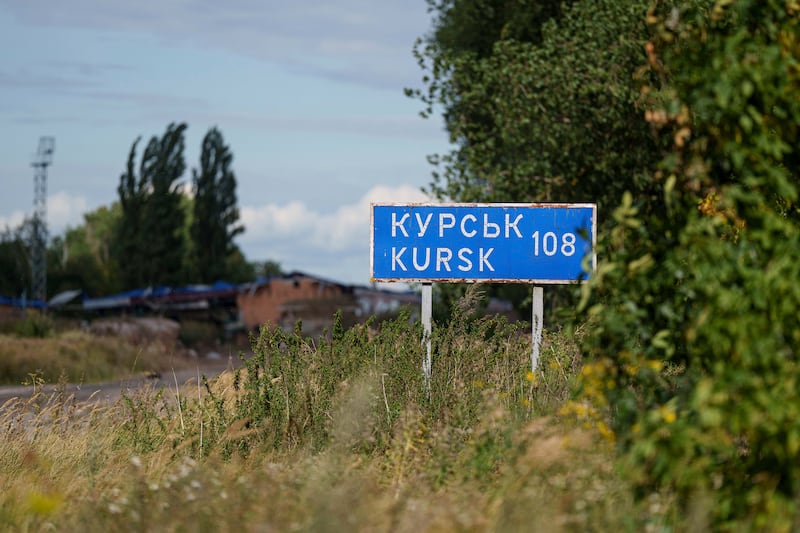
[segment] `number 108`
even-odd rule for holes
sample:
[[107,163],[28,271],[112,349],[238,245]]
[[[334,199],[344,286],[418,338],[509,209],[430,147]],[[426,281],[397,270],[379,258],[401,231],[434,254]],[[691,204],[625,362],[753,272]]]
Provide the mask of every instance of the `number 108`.
[[[537,230],[532,236],[534,241],[534,256],[539,256],[541,251],[547,256],[552,256],[559,252],[559,239],[555,232],[549,231],[540,236],[540,231]],[[561,254],[568,257],[574,255],[576,248],[576,235],[573,233],[565,233],[561,235],[560,250]]]

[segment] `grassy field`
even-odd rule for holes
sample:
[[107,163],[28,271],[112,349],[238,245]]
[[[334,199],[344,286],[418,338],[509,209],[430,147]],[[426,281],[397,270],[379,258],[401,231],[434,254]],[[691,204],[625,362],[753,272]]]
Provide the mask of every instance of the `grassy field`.
[[[171,337],[158,338],[141,335],[135,338],[105,334],[95,334],[75,322],[55,321],[47,317],[33,315],[26,320],[1,324],[0,331],[0,385],[11,385],[65,382],[83,384],[138,377],[146,373],[168,373],[172,370],[196,366],[198,358],[190,356],[187,348],[201,342],[209,343],[207,332],[197,333],[198,327],[192,324],[186,325],[182,324],[180,332]],[[227,354],[229,350],[217,347]]]
[[0,385],[17,385],[39,380],[51,383],[63,380],[73,383],[91,383],[126,377],[148,371],[166,371],[172,365],[181,363],[181,356],[165,354],[163,350],[152,347],[140,347],[112,338],[97,337],[81,331],[75,330],[59,333],[47,338],[19,338],[9,335],[0,335]]
[[426,388],[421,371],[420,327],[406,318],[344,330],[335,323],[327,338],[308,339],[299,331],[264,330],[241,368],[199,385],[160,389],[146,388],[124,396],[113,405],[80,403],[60,392],[7,402],[0,410],[0,530],[30,531],[665,531],[666,526],[690,529],[691,522],[676,517],[668,497],[654,494],[636,503],[615,461],[613,446],[600,421],[584,416],[589,408],[573,398],[573,386],[583,364],[572,335],[546,331],[539,373],[530,373],[530,339],[525,330],[493,318],[470,319],[466,313],[447,327],[436,328],[433,339],[435,354],[430,389]]

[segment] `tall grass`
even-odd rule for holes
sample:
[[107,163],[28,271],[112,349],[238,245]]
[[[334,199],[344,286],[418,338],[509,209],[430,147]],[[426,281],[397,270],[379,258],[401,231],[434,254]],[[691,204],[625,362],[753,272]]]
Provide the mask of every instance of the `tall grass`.
[[0,334],[0,385],[16,385],[31,381],[31,375],[35,375],[52,384],[62,377],[73,383],[95,382],[124,377],[147,370],[166,372],[175,362],[174,354],[164,354],[161,348],[154,346],[138,346],[118,338],[97,336],[78,330],[70,330],[41,337],[22,337]]
[[238,370],[207,380],[157,390],[149,387],[127,394],[114,405],[82,403],[58,393],[8,402],[0,412],[0,526],[19,531],[437,531],[501,531],[638,530],[664,523],[662,508],[638,508],[614,469],[613,450],[597,433],[562,418],[558,411],[569,399],[580,358],[571,337],[555,332],[546,333],[540,372],[533,376],[530,367],[530,337],[525,330],[494,317],[475,318],[465,307],[449,326],[433,330],[434,358],[430,391],[425,387],[421,366],[423,350],[421,327],[404,316],[384,323],[371,323],[344,330],[337,321],[328,335],[316,339],[304,336],[300,327],[289,333],[267,327],[253,342],[254,355]]

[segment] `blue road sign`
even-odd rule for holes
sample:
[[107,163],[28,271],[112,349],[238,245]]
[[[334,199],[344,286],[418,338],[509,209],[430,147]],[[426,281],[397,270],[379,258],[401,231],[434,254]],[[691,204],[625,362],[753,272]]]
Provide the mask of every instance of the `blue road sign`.
[[595,267],[596,204],[373,204],[371,216],[371,275],[373,281],[446,282],[478,281],[547,284],[564,284],[585,282]]

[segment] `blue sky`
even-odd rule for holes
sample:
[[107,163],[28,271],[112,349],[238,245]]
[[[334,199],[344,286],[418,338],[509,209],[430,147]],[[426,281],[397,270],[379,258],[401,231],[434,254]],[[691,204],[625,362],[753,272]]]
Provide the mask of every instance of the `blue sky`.
[[420,188],[429,183],[431,170],[425,156],[449,150],[441,118],[420,119],[421,104],[404,96],[404,87],[421,88],[422,73],[412,55],[413,42],[428,31],[432,22],[424,0],[300,0],[293,2],[270,0],[163,0],[159,2],[120,0],[0,0],[0,228],[16,226],[33,208],[33,171],[30,164],[41,135],[55,136],[55,160],[48,173],[48,222],[52,236],[80,223],[84,213],[117,200],[116,188],[134,139],[161,135],[170,121],[187,122],[187,167],[198,166],[200,140],[211,126],[219,127],[233,153],[242,220],[247,230],[236,240],[250,260],[276,259],[287,270],[299,270],[349,283],[368,283],[369,201],[424,201]]

